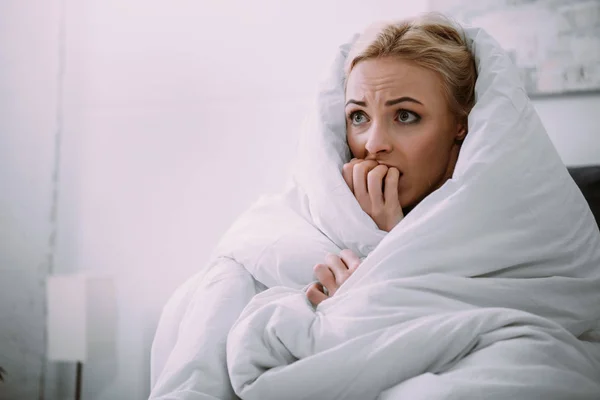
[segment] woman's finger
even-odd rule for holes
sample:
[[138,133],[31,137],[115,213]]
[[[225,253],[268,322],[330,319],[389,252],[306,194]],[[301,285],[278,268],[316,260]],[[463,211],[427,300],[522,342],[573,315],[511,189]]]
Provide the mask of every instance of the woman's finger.
[[368,193],[367,184],[367,174],[374,168],[379,164],[375,161],[370,160],[368,161],[363,161],[354,165],[353,172],[353,182],[354,194],[362,208],[366,213],[370,208],[370,201]]
[[322,289],[322,285],[318,283],[315,283],[309,287],[306,293],[306,296],[313,306],[317,307],[320,303],[328,298],[328,296],[323,293]]
[[337,285],[335,276],[331,269],[330,269],[328,265],[324,264],[317,264],[314,268],[314,272],[317,279],[327,290],[330,297],[333,295],[337,289]]
[[343,165],[342,169],[342,173],[343,177],[351,192],[354,192],[353,186],[352,177],[353,164],[349,163]]
[[395,206],[399,203],[398,192],[399,177],[400,175],[399,170],[393,167],[389,168],[389,169],[385,178],[385,187],[384,200],[386,205],[390,204]]
[[325,261],[329,268],[333,273],[335,277],[336,287],[332,293],[330,290],[330,295],[334,295],[338,287],[342,285],[349,276],[350,272],[348,268],[345,264],[340,257],[334,254],[327,254]]
[[353,182],[353,169],[355,164],[362,161],[361,159],[354,158],[349,162],[343,165],[342,172],[343,177],[346,183],[350,189],[352,193],[354,193]]
[[367,176],[367,180],[368,190],[369,196],[371,203],[373,209],[383,209],[384,201],[384,197],[382,187],[383,182],[388,171],[388,167],[384,165],[378,165],[369,172]]
[[361,263],[360,259],[353,251],[349,249],[345,249],[340,252],[340,256],[342,260],[345,264],[350,272],[351,273],[355,271]]

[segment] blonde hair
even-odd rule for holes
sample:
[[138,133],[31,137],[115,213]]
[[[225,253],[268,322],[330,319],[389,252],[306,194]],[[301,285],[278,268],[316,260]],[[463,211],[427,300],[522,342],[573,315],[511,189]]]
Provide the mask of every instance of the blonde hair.
[[451,111],[461,123],[466,125],[468,115],[474,105],[475,99],[474,89],[477,76],[474,58],[468,47],[463,35],[462,29],[448,18],[438,13],[426,13],[419,17],[391,23],[377,23],[368,28],[354,44],[348,56],[345,69],[346,79],[356,64],[364,60],[382,57],[398,57],[405,60],[409,60],[420,66],[431,70],[439,74],[443,83],[443,90]]

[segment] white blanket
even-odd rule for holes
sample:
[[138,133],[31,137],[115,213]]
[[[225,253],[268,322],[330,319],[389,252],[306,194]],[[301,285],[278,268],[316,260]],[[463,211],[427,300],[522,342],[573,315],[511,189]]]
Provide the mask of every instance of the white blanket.
[[[153,347],[153,398],[210,399],[241,398],[246,399],[511,399],[600,399],[600,345],[582,339],[593,338],[600,322],[600,234],[587,204],[559,158],[520,83],[518,73],[501,47],[481,29],[467,28],[466,35],[477,61],[476,105],[469,117],[469,130],[452,179],[421,202],[387,235],[363,212],[341,176],[341,165],[351,157],[345,140],[343,64],[351,43],[343,44],[320,88],[315,108],[304,129],[293,177],[283,194],[263,198],[235,223],[217,247],[210,267],[182,287],[165,308]],[[348,248],[366,259],[334,296],[313,309],[301,288],[313,281],[312,267],[328,253]]]

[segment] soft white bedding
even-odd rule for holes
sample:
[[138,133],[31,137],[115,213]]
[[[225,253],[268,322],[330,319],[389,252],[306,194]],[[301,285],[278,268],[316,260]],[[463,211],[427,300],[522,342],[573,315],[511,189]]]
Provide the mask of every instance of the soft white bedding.
[[[477,102],[469,117],[469,130],[452,179],[417,206],[387,235],[363,212],[341,176],[341,165],[351,157],[345,142],[342,67],[351,43],[343,44],[319,92],[315,108],[305,126],[292,180],[282,194],[262,198],[236,222],[219,244],[208,267],[181,287],[164,309],[152,350],[152,398],[161,399],[304,399],[594,399],[600,399],[600,352],[598,345],[578,339],[596,337],[600,315],[600,234],[587,204],[559,158],[520,83],[517,71],[499,45],[481,29],[469,28],[465,31],[478,64]],[[347,247],[366,259],[334,296],[313,309],[301,289],[313,280],[312,269],[329,252],[338,252]]]

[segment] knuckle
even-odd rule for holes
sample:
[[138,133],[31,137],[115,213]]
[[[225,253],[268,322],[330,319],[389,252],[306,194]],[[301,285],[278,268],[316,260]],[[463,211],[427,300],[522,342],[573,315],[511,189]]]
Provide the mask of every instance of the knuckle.
[[377,171],[373,170],[369,172],[367,176],[367,179],[369,183],[376,183],[380,177],[380,176]]
[[325,259],[328,264],[332,262],[335,262],[339,257],[336,255],[332,253],[327,253],[325,257]]
[[369,169],[373,169],[380,165],[377,161],[372,160],[368,160],[370,161],[367,161],[367,166]]
[[340,285],[348,279],[351,274],[349,270],[347,268],[345,271],[341,273],[340,278],[340,282],[339,280],[338,285]]
[[368,171],[374,168],[378,163],[374,161],[370,160],[366,160],[359,163],[354,164],[354,168],[358,168],[361,171]]
[[317,274],[316,275],[319,284],[324,286],[328,284],[336,278],[334,276],[329,269],[325,270],[321,270],[321,272]]
[[327,280],[330,276],[331,274],[329,268],[324,265],[320,264],[314,268],[314,272],[316,277],[321,281]]
[[365,163],[355,163],[353,167],[353,173],[356,174],[364,173],[364,172],[366,168]]
[[357,173],[361,175],[361,176],[365,176],[370,170],[370,168],[365,164],[361,164],[360,166],[359,164],[358,170],[354,173]]
[[385,176],[387,172],[388,168],[386,166],[382,165],[378,165],[370,171],[368,173],[367,178],[371,180],[379,180]]
[[345,257],[351,257],[354,253],[349,249],[345,249],[340,252],[340,256]]
[[319,297],[319,293],[321,293],[315,286],[311,287],[307,290],[306,295],[310,300],[317,300]]

